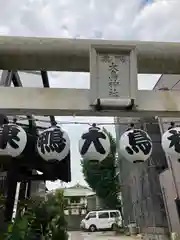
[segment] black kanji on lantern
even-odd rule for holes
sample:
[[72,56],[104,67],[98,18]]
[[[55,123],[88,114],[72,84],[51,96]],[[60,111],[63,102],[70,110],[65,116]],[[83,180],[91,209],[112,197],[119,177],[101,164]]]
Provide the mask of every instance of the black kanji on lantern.
[[66,145],[66,139],[63,138],[63,133],[60,128],[55,128],[52,130],[48,130],[44,132],[39,136],[38,143],[38,147],[40,147],[43,154],[45,154],[45,149],[48,153],[49,152],[53,151],[52,152],[56,151],[57,153],[61,153],[64,149]]
[[174,130],[169,130],[169,133],[172,135],[166,138],[169,140],[170,140],[169,148],[173,147],[174,145],[174,150],[178,153],[180,153],[180,131],[175,130],[173,129]]
[[16,143],[20,141],[20,137],[19,139],[18,134],[20,131],[16,126],[12,125],[9,125],[8,124],[4,125],[1,129],[0,127],[0,147],[1,149],[5,149],[5,147],[6,149],[8,142],[10,146],[15,149],[19,148],[19,145]]
[[84,142],[84,143],[80,152],[82,156],[83,155],[88,151],[88,150],[91,144],[92,143],[93,143],[95,148],[97,152],[101,154],[105,154],[106,152],[99,139],[106,139],[106,135],[102,132],[97,130],[99,129],[97,128],[94,128],[90,129],[88,133],[83,134],[81,138],[86,140]]
[[135,151],[135,153],[139,153],[139,149],[140,150],[145,154],[143,155],[148,155],[150,153],[152,146],[151,140],[146,133],[146,132],[139,130],[133,130],[133,132],[128,133],[129,143],[130,147],[128,146],[126,147],[126,151],[131,155],[133,155]]

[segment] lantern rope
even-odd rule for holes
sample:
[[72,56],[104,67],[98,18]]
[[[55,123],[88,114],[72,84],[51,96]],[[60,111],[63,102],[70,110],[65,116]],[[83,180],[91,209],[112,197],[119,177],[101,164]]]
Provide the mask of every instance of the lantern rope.
[[[129,125],[130,128],[134,128],[136,124],[139,124],[143,122],[142,120],[137,121],[137,119],[133,124],[133,121],[128,123],[129,122],[96,122],[97,127],[98,126],[103,125]],[[56,120],[55,123],[55,124],[60,125],[86,125],[93,126],[94,122],[84,121],[60,121]],[[34,118],[28,118],[25,116],[16,116],[16,118],[8,121],[14,123],[14,121],[18,122],[18,121],[32,120],[37,122],[48,123],[50,124],[49,128],[51,125],[51,123],[49,119],[44,119]],[[157,126],[157,122],[144,121],[144,123],[152,124],[152,125],[156,124]],[[174,122],[170,122],[164,122],[162,123],[166,123],[170,124],[170,128],[171,127],[175,125]],[[176,127],[179,127],[180,125],[180,120],[179,122],[178,120],[179,124],[176,124]],[[21,123],[21,124],[26,125],[25,123]],[[44,127],[42,128],[46,128],[48,127]],[[18,124],[20,123],[16,123]],[[39,127],[38,125],[37,127]]]

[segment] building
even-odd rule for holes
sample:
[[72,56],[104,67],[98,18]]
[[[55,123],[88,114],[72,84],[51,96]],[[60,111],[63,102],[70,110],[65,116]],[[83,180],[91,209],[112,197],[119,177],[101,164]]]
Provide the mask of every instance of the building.
[[73,186],[65,188],[64,189],[64,198],[66,199],[67,205],[66,209],[65,211],[67,215],[83,215],[87,213],[87,196],[90,194],[94,194],[94,193],[89,187],[83,186],[78,183]]
[[[80,185],[79,183],[78,183],[73,186],[69,187],[65,187],[59,188],[64,191],[64,196],[66,204],[66,206],[64,210],[67,223],[68,227],[68,230],[79,230],[80,228],[80,223],[83,218],[84,218],[88,211],[93,210],[96,208],[96,201],[94,201],[94,197],[96,199],[95,193],[89,187]],[[56,190],[52,190],[46,194],[54,194]]]
[[[180,203],[179,205],[180,199],[180,174],[179,176],[180,168],[180,163],[174,158],[167,157],[167,161],[168,167],[165,171],[160,174],[159,179],[160,177],[161,188],[163,195],[164,202],[166,207],[166,213],[168,221],[169,230],[172,234],[173,233],[175,232],[180,234]],[[159,79],[154,88],[155,90],[159,90],[163,89],[175,91],[180,90],[180,76],[175,74],[173,75],[161,75],[160,79]],[[162,118],[158,120],[160,125],[161,130],[161,134],[162,134],[167,130],[170,125],[170,122],[174,122],[176,126],[180,126],[180,118],[172,118],[174,119],[166,118]]]
[[[22,83],[22,87],[37,87],[44,88],[40,72],[32,72],[18,71],[19,78],[20,82],[21,85]],[[45,196],[45,192],[46,186],[44,181],[32,181],[31,184],[31,191],[30,189],[31,196]],[[39,120],[40,121],[36,121],[36,126],[42,128],[46,128],[50,126],[50,121],[49,117],[39,116],[33,116],[36,117],[34,118]],[[1,194],[5,194],[6,190],[6,172],[0,172],[0,192]],[[22,124],[28,125],[28,120],[26,116],[16,116],[17,118],[17,123]],[[7,71],[0,71],[0,84],[2,87],[5,82],[7,75]],[[9,81],[9,86],[14,87],[14,83]],[[13,116],[8,116],[9,120],[13,120]],[[20,189],[18,186],[16,191],[20,191],[18,189]]]
[[[26,72],[20,71],[18,72],[18,76],[15,81],[14,79],[12,82],[12,77],[11,72],[3,70],[5,71],[0,71],[0,85],[1,87],[5,86],[14,87],[44,87],[40,72]],[[36,196],[45,197],[46,185],[44,181],[29,181],[29,183],[28,184],[24,182],[20,183],[17,184],[14,204],[13,215],[12,217],[15,217],[18,204],[18,199],[21,195],[24,196],[24,192],[27,196],[32,196],[30,197]],[[0,172],[0,195],[6,196],[7,192],[7,174],[8,173],[3,170],[2,169],[2,165],[0,164],[1,171]],[[36,125],[41,128],[46,128],[50,125],[50,121],[49,117],[36,116],[32,116],[42,121],[36,121]],[[28,116],[14,116],[15,117],[17,118],[17,123],[24,125],[28,125],[29,123],[27,117]],[[4,216],[4,212],[2,209],[0,212],[0,221],[3,228]],[[9,121],[13,120],[13,116],[12,116],[8,116]],[[23,118],[24,120],[21,119]]]
[[[61,188],[64,192],[64,196],[66,203],[65,215],[83,215],[90,211],[95,210],[102,209],[103,207],[103,201],[97,196],[95,192],[92,191],[92,189],[86,186],[81,185],[78,183],[70,187],[61,187],[60,190]],[[53,191],[50,191],[46,194],[54,194],[56,190],[51,190]]]
[[[60,188],[59,189],[63,190],[63,194],[64,194],[66,208],[65,209],[65,214],[68,215],[83,215],[87,213],[88,198],[89,196],[93,196],[97,195],[92,191],[92,189],[86,186],[81,185],[78,183],[74,185],[69,187],[63,187],[63,186]],[[47,192],[47,194],[53,194],[55,193],[57,189]],[[92,206],[94,210],[95,207],[96,206]]]

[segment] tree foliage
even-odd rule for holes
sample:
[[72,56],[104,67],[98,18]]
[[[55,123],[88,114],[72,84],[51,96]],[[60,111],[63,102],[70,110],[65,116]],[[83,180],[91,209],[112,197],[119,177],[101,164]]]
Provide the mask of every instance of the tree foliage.
[[101,162],[95,161],[81,161],[82,169],[84,177],[85,180],[88,184],[96,193],[99,198],[103,200],[105,207],[113,209],[118,208],[120,208],[120,202],[118,198],[119,186],[118,182],[116,178],[115,164],[116,156],[116,142],[111,133],[109,132],[105,129],[103,129],[109,137],[111,145],[110,153],[107,157],[106,159]]
[[39,198],[26,200],[22,203],[20,205],[19,211],[15,219],[9,225],[7,233],[3,239],[22,240],[29,240],[33,239],[46,240],[68,240],[67,229],[67,225],[65,220],[64,211],[64,200],[63,191],[57,190],[54,195],[52,194],[48,195],[46,200]]

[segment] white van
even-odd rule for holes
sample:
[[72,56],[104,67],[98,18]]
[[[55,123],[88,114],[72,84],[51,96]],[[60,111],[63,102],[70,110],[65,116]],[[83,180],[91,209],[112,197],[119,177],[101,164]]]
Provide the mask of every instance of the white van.
[[92,211],[87,214],[85,218],[81,221],[81,226],[80,224],[81,229],[88,230],[92,232],[103,229],[112,229],[116,226],[122,227],[122,220],[121,216],[120,211],[116,210],[101,210],[99,211]]

